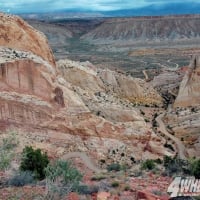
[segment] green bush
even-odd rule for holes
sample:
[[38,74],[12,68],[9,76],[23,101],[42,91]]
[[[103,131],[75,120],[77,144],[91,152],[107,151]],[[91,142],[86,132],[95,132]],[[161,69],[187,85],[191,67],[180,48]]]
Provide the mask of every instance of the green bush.
[[169,149],[174,152],[175,151],[172,145],[167,143],[165,143],[164,146],[165,147]]
[[179,157],[172,158],[168,156],[166,156],[164,157],[164,161],[165,173],[169,176],[171,176],[173,174],[189,174],[191,173],[189,168],[189,164],[188,161],[183,160],[178,158]]
[[12,152],[1,152],[0,155],[0,170],[4,170],[8,169],[12,160],[13,156],[14,156]]
[[174,163],[174,159],[169,156],[164,156],[163,162],[165,167],[167,167]]
[[29,171],[33,172],[34,176],[34,178],[41,180],[45,178],[45,172],[44,170],[47,166],[49,162],[49,160],[46,153],[42,153],[40,148],[35,150],[30,146],[26,146],[23,150],[22,154],[22,158],[20,166],[20,170],[23,171]]
[[200,196],[194,196],[194,198],[193,196],[194,200],[200,200]]
[[195,176],[196,179],[200,179],[200,159],[192,161],[191,165],[190,169],[191,167],[191,173],[194,177]]
[[25,185],[34,183],[35,179],[34,181],[34,177],[32,173],[33,172],[27,171],[22,171],[24,172],[20,172],[13,177],[8,181],[8,184],[12,186],[20,187]]
[[7,136],[8,137],[3,138],[2,142],[3,140],[3,145],[0,147],[3,148],[5,150],[13,150],[18,144],[18,140],[17,140],[15,132],[9,132]]
[[162,196],[162,192],[158,190],[153,190],[152,193],[158,196]]
[[107,178],[103,175],[99,175],[91,177],[91,180],[94,181],[99,181]]
[[0,170],[4,170],[8,169],[13,158],[15,154],[14,151],[15,147],[17,147],[18,143],[18,141],[16,137],[16,134],[13,132],[9,132],[11,133],[8,133],[6,137],[2,139],[2,141],[0,143]]
[[132,157],[129,159],[133,162],[131,163],[136,163],[136,162],[134,157]]
[[107,169],[109,171],[120,171],[121,169],[121,165],[118,163],[113,163],[109,165],[108,164]]
[[125,164],[121,164],[123,165],[120,165],[120,170],[124,171],[125,173],[129,167],[129,166]]
[[98,186],[94,186],[80,185],[79,187],[78,185],[77,191],[79,194],[86,195],[90,195],[94,193],[98,193],[99,189],[99,187]]
[[80,172],[75,168],[73,167],[71,163],[66,161],[58,160],[53,164],[49,164],[45,170],[46,180],[46,185],[48,193],[48,199],[55,199],[55,195],[59,196],[59,198],[63,198],[62,197],[67,195],[72,191],[77,191],[78,193],[79,188],[79,184],[82,178],[82,176]]
[[124,191],[129,191],[131,189],[129,185],[127,185],[124,187]]
[[155,159],[154,162],[158,164],[162,164],[164,162],[159,158],[157,159]]
[[119,182],[115,181],[113,182],[112,182],[111,186],[114,187],[119,187]]
[[143,162],[141,168],[145,170],[151,170],[155,168],[155,165],[154,160],[148,159],[147,160]]
[[145,112],[141,110],[140,109],[140,113],[143,115],[145,115]]

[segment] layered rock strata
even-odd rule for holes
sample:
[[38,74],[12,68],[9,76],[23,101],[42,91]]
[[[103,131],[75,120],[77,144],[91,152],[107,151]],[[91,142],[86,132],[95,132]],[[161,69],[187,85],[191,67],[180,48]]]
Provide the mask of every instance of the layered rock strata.
[[[145,100],[144,102],[149,104],[156,103],[162,104],[162,99],[156,92],[142,81],[137,81],[131,78],[110,72],[100,71],[90,64],[86,63],[82,65],[71,61],[61,61],[56,68],[52,53],[44,36],[32,28],[19,18],[1,14],[1,18],[0,23],[3,28],[0,31],[1,36],[0,44],[0,129],[5,130],[11,128],[18,131],[18,134],[23,145],[30,145],[41,148],[49,152],[49,155],[53,157],[59,157],[69,152],[75,152],[80,151],[85,152],[96,158],[109,159],[127,163],[131,163],[133,159],[150,158],[148,157],[156,158],[165,154],[170,155],[174,154],[162,147],[164,142],[154,134],[152,130],[147,127],[144,120],[133,106],[135,102]],[[119,89],[115,89],[116,84]],[[109,157],[110,153],[114,156]],[[123,153],[116,153],[123,151]]]

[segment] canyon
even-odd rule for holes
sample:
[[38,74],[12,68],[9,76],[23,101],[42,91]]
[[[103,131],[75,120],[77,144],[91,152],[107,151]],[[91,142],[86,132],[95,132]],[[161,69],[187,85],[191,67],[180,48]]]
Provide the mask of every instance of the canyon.
[[[181,17],[175,16],[171,17],[133,18],[99,19],[95,21],[87,21],[79,27],[79,22],[45,22],[30,20],[30,24],[40,29],[43,33],[35,29],[19,17],[0,13],[0,79],[0,139],[4,137],[7,131],[15,131],[20,142],[18,153],[27,145],[39,148],[46,152],[51,159],[61,158],[66,159],[77,158],[83,161],[83,167],[97,173],[103,173],[109,164],[116,163],[131,167],[147,159],[161,159],[165,156],[178,157],[184,160],[193,157],[199,158],[200,154],[199,116],[200,112],[199,80],[200,56],[190,54],[199,54],[199,49],[196,44],[199,40],[198,29],[199,15]],[[137,69],[131,66],[127,67],[114,65],[125,55],[130,59],[126,64],[133,61],[139,65]],[[144,194],[140,191],[148,199],[158,198],[148,193]],[[173,48],[163,48],[168,42],[174,45]],[[133,42],[135,47],[128,48],[128,42]],[[76,46],[71,52],[67,52],[72,45]],[[166,179],[162,180],[165,184],[171,180]],[[158,30],[155,34],[148,30]],[[155,46],[151,49],[151,43],[155,42]],[[94,55],[98,53],[99,61]],[[173,34],[170,30],[175,26]],[[87,49],[89,49],[89,53],[85,57]],[[143,48],[144,40],[147,45]],[[119,51],[115,54],[119,44]],[[84,53],[76,57],[80,52]],[[141,75],[135,77],[136,73]],[[104,57],[109,52],[108,57]],[[78,52],[76,48],[80,48]],[[190,60],[190,64],[186,63]]]
[[39,20],[27,18],[24,19],[37,29],[41,31],[47,36],[50,45],[54,53],[56,60],[67,58],[76,61],[89,61],[98,67],[102,68],[119,69],[132,74],[133,77],[145,78],[144,77],[141,70],[146,70],[151,74],[158,71],[162,66],[166,66],[168,68],[173,68],[177,66],[183,67],[188,65],[192,55],[200,52],[198,44],[199,42],[199,26],[200,18],[198,14],[196,15],[174,15],[166,16],[117,18],[101,18],[69,19],[56,19],[52,18]]
[[[149,128],[150,124],[147,125],[140,113],[140,111],[135,105],[143,104],[151,106],[155,105],[162,106],[162,97],[154,90],[152,86],[140,79],[135,79],[130,76],[106,69],[100,69],[88,62],[82,63],[69,60],[62,60],[55,63],[53,55],[43,34],[35,30],[19,18],[1,14],[1,22],[6,30],[9,38],[16,32],[21,32],[25,29],[27,36],[21,37],[20,46],[14,44],[19,42],[13,37],[6,46],[6,40],[1,39],[1,48],[0,52],[1,58],[1,77],[0,85],[1,91],[0,95],[1,101],[1,129],[4,130],[12,127],[20,133],[24,142],[24,146],[28,142],[45,150],[50,154],[58,157],[67,152],[83,151],[94,157],[99,158],[95,160],[105,159],[108,156],[108,163],[118,159],[120,162],[131,163],[131,158],[140,159],[147,157],[162,157],[164,154],[173,155],[173,153],[163,147],[164,140],[162,140]],[[119,148],[126,155],[123,159],[119,153],[114,156],[109,156],[108,153]],[[39,45],[37,50],[33,42],[28,42],[30,38],[35,39],[35,43]],[[12,28],[11,23],[16,23],[17,25]],[[41,45],[46,51],[41,51]],[[9,23],[5,22],[9,18]],[[41,143],[39,138],[43,138]],[[55,152],[51,152],[53,148]]]

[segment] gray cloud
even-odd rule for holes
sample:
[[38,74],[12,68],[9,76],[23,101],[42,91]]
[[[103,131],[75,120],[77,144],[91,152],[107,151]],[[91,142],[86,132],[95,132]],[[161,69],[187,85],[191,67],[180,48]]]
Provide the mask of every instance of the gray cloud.
[[[183,1],[183,0],[1,0],[0,3],[0,10],[4,11],[8,11],[11,10],[12,12],[33,11],[31,12],[42,11],[49,11],[61,9],[74,9],[97,10],[95,11],[102,10],[113,10],[122,9],[139,8],[150,5],[162,5],[172,3],[182,3]],[[199,0],[184,0],[184,4],[185,3],[188,2],[194,2],[199,3]]]

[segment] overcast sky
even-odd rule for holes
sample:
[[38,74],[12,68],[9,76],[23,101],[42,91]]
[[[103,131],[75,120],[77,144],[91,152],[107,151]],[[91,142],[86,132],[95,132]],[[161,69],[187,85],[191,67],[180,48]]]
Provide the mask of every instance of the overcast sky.
[[178,3],[200,3],[200,0],[0,0],[0,10],[6,12],[20,12],[29,11],[33,12],[42,11],[46,12],[47,11],[52,11],[61,9],[86,10],[103,11],[118,10],[122,9],[139,8],[151,5],[158,6],[160,6],[171,3],[171,4]]

